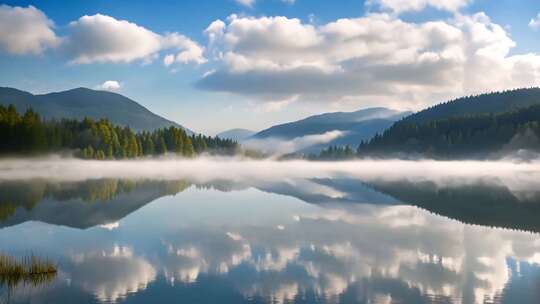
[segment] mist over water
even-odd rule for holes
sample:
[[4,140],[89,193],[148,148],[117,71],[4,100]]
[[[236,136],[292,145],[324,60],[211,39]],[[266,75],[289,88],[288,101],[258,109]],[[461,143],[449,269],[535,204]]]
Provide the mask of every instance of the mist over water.
[[168,302],[178,299],[178,293],[202,303],[458,303],[471,304],[498,303],[512,304],[537,303],[539,299],[529,286],[537,284],[540,271],[540,222],[540,160],[518,161],[514,158],[492,161],[381,160],[368,159],[338,162],[286,161],[215,157],[184,159],[171,157],[120,161],[96,161],[51,156],[41,158],[0,160],[0,203],[19,203],[0,216],[0,249],[16,255],[32,249],[59,262],[58,279],[42,288],[29,290],[19,285],[13,291],[12,303],[53,302],[58,297],[69,296],[81,303],[142,303],[150,297]]
[[145,178],[174,179],[190,177],[206,180],[225,177],[235,179],[248,178],[258,176],[262,178],[283,178],[287,177],[308,178],[336,177],[342,175],[353,177],[375,179],[387,179],[406,178],[417,179],[426,178],[435,179],[456,178],[481,179],[487,177],[498,177],[504,180],[513,175],[528,176],[535,176],[540,173],[540,159],[523,162],[507,159],[495,161],[458,160],[444,161],[425,159],[411,160],[389,159],[382,160],[374,159],[363,159],[347,161],[311,161],[297,160],[279,161],[271,159],[255,160],[237,157],[200,157],[192,159],[169,157],[132,160],[113,160],[107,161],[91,160],[54,156],[35,158],[8,158],[0,159],[0,180],[9,180],[39,178],[51,178],[59,180],[79,180],[101,178]]
[[314,134],[288,139],[277,138],[273,137],[260,139],[256,138],[250,138],[242,142],[242,145],[247,148],[274,154],[278,155],[281,154],[293,153],[318,144],[327,144],[332,141],[348,134],[347,131],[334,130],[319,134]]
[[416,183],[429,181],[439,186],[451,187],[482,183],[505,186],[516,194],[540,189],[540,159],[521,162],[511,159],[495,161],[472,161],[400,160],[379,160],[369,159],[334,162],[316,162],[299,160],[279,161],[270,159],[256,160],[232,157],[202,157],[191,159],[166,157],[135,160],[109,161],[84,160],[54,156],[29,159],[0,159],[0,181],[39,179],[62,181],[79,181],[108,178],[123,179],[144,179],[171,180],[186,179],[200,183],[205,183],[224,179],[239,183],[244,183],[252,186],[296,179],[330,179],[343,178],[354,179],[364,183],[406,181]]

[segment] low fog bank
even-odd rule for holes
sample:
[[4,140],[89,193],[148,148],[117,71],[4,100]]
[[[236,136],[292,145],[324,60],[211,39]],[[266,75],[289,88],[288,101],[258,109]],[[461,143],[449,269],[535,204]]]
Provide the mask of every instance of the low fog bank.
[[414,182],[428,181],[442,184],[446,186],[454,184],[459,185],[475,183],[500,183],[512,189],[530,189],[534,187],[540,189],[540,159],[518,162],[511,158],[495,161],[447,161],[423,160],[379,160],[369,159],[335,162],[313,162],[301,160],[278,161],[269,159],[263,160],[255,160],[231,157],[201,157],[193,159],[173,158],[153,158],[133,160],[108,161],[85,160],[56,156],[38,158],[18,158],[0,159],[0,180],[48,179],[62,181],[77,181],[106,178],[129,179],[147,179],[170,180],[186,179],[203,183],[218,180],[227,180],[244,183],[285,181],[299,179],[346,178],[357,179],[362,182],[391,181],[399,181],[406,180]]
[[319,134],[315,134],[302,136],[289,139],[285,139],[273,137],[265,138],[250,138],[242,142],[242,146],[246,148],[261,151],[265,153],[274,155],[277,157],[284,154],[292,153],[311,147],[321,144],[327,144],[348,134],[346,131],[334,130]]

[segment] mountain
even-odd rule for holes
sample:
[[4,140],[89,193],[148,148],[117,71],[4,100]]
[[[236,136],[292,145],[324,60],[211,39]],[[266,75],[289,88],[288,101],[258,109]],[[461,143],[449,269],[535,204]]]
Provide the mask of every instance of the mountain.
[[234,128],[236,129],[231,129],[220,133],[216,135],[218,137],[224,139],[231,139],[238,142],[242,142],[245,139],[255,134],[256,133],[255,131],[247,130],[248,129]]
[[482,114],[488,114],[486,113],[497,114],[502,113],[533,105],[540,104],[540,88],[526,88],[522,89],[518,89],[492,93],[488,93],[475,96],[464,97],[439,104],[416,113],[405,118],[402,122],[415,123],[424,123],[429,121],[469,115]]
[[[451,103],[435,107],[427,112],[420,112],[417,117],[406,118],[396,123],[381,135],[377,135],[368,143],[360,145],[359,150],[360,155],[382,156],[411,155],[439,158],[482,158],[491,157],[498,158],[507,154],[519,152],[522,156],[524,151],[540,152],[540,96],[536,101],[536,105],[530,94],[523,94],[539,91],[529,89],[502,93],[484,94],[481,99],[467,102],[458,101],[459,108]],[[500,96],[514,96],[514,99],[505,99]],[[470,106],[471,111],[465,111],[464,105]],[[499,113],[504,109],[511,109],[505,112]],[[437,117],[430,120],[425,120],[429,117]],[[508,100],[504,104],[500,100]],[[457,114],[462,112],[467,114]]]
[[[317,152],[329,145],[351,145],[355,147],[363,140],[368,140],[376,134],[391,126],[394,122],[410,114],[410,112],[401,112],[385,108],[378,107],[365,109],[353,112],[344,112],[326,113],[308,117],[298,121],[274,126],[257,133],[249,138],[249,140],[279,140],[286,141],[303,139],[307,139],[309,143],[308,146],[301,146],[298,152]],[[339,131],[339,133],[335,133],[331,140],[325,140],[323,135],[332,133],[334,131]]]
[[36,95],[23,91],[12,88],[0,87],[0,104],[5,105],[13,104],[19,112],[23,112],[30,107],[40,114],[44,119],[56,119],[67,118],[80,120],[86,117],[95,119],[106,118],[116,125],[128,126],[136,131],[149,131],[161,128],[172,126],[184,128],[191,135],[193,132],[172,121],[166,119],[158,115],[153,113],[138,103],[122,95],[106,91],[101,91],[84,88],[78,88],[65,91],[46,94]]

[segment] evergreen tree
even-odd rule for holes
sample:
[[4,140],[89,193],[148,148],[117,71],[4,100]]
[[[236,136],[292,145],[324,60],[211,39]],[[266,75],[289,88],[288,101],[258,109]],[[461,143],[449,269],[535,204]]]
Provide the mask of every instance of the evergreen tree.
[[[42,121],[38,114],[29,108],[21,117],[13,105],[6,107],[0,106],[0,154],[18,153],[29,154],[35,153],[56,152],[64,150],[72,150],[79,151],[76,155],[88,159],[112,159],[131,158],[149,155],[163,154],[169,152],[183,156],[190,157],[203,152],[231,154],[238,150],[238,144],[233,141],[199,135],[188,136],[183,129],[173,127],[147,132],[136,133],[129,128],[116,126],[104,119],[96,121],[88,118],[79,121],[65,119],[61,120]],[[193,148],[195,143],[197,149]]]

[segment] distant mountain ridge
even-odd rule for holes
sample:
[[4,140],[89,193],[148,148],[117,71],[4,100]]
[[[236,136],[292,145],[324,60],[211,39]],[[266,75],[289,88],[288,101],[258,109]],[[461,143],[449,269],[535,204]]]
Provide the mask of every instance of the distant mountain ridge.
[[409,112],[401,112],[381,107],[358,110],[354,112],[339,112],[325,113],[308,117],[300,120],[288,123],[277,125],[261,131],[252,136],[254,138],[266,138],[271,137],[276,138],[289,139],[301,136],[319,134],[329,131],[336,130],[348,130],[351,125],[355,125],[361,122],[372,121],[394,121],[411,113]]
[[232,129],[224,131],[216,135],[218,137],[224,139],[231,139],[240,142],[246,139],[255,134],[256,134],[256,132],[251,130],[239,128],[234,128],[236,129]]
[[301,120],[274,126],[259,132],[249,138],[248,140],[264,140],[268,139],[291,140],[312,135],[319,135],[334,131],[341,131],[343,135],[328,142],[323,142],[304,148],[298,151],[304,153],[317,152],[330,145],[340,145],[338,146],[350,145],[356,147],[359,142],[371,139],[373,136],[389,127],[395,122],[412,113],[410,112],[402,112],[390,109],[380,107],[364,109],[353,112],[341,112],[327,113],[311,116]]
[[37,112],[45,119],[60,119],[65,118],[81,120],[86,117],[97,119],[105,118],[116,124],[124,126],[128,126],[136,131],[150,131],[161,128],[172,126],[183,128],[189,133],[193,133],[192,131],[170,120],[164,118],[152,112],[138,103],[131,99],[119,94],[111,92],[94,90],[86,88],[78,88],[65,91],[52,93],[35,95],[27,92],[12,88],[4,87],[0,87],[0,104],[5,105],[13,104],[19,112],[23,112],[30,108],[34,109]]

